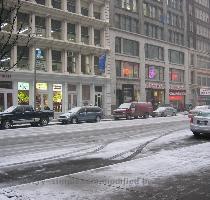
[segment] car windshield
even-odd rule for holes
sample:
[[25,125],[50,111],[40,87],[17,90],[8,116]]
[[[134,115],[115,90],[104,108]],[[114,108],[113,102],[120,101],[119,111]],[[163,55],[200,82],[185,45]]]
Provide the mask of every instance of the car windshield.
[[199,111],[198,116],[206,117],[210,117],[210,112],[200,112]]
[[16,108],[16,106],[12,106],[10,107],[4,111],[4,113],[8,113],[13,112]]
[[82,107],[74,107],[76,108],[72,108],[72,109],[67,112],[69,113],[74,113],[78,112],[81,108]]
[[119,108],[120,109],[129,109],[131,105],[131,103],[124,103],[120,105]]
[[159,109],[158,107],[156,111],[159,111],[157,112],[162,111],[163,111],[167,108],[165,107],[159,107]]

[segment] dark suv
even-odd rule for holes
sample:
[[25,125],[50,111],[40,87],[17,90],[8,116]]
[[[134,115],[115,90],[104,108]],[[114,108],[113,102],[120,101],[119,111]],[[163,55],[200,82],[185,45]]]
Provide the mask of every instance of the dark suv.
[[74,124],[85,121],[86,122],[100,122],[101,118],[103,118],[103,111],[100,107],[92,106],[86,106],[82,107],[77,107],[73,108],[66,113],[63,114],[59,116],[58,121],[61,122],[62,122],[62,124],[72,123]]

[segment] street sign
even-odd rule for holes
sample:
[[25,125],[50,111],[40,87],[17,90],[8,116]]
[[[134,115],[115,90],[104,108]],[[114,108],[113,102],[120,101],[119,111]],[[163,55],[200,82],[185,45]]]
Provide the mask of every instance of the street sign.
[[210,88],[200,88],[200,95],[203,96],[208,96],[209,95],[210,97]]

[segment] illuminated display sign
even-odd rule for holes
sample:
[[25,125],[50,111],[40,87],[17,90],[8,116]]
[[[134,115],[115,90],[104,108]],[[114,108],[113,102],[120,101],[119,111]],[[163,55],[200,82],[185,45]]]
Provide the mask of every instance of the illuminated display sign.
[[53,91],[58,91],[62,92],[62,84],[53,84]]
[[36,89],[41,90],[47,90],[48,89],[47,84],[48,83],[36,83]]
[[29,90],[29,83],[23,82],[18,82],[18,90]]
[[156,75],[155,67],[154,66],[150,66],[149,69],[149,77],[150,79],[154,79]]

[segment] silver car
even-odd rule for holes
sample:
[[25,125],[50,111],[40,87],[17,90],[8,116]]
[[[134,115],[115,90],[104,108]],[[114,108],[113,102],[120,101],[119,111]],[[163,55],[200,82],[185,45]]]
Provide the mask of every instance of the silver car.
[[206,133],[210,134],[210,109],[209,109],[204,111],[202,111],[197,114],[197,116],[192,117],[190,123],[190,128],[194,135],[197,136],[198,136],[202,133]]
[[161,107],[157,108],[154,112],[153,110],[152,117],[162,117],[171,116],[175,116],[177,114],[177,110],[172,107]]

